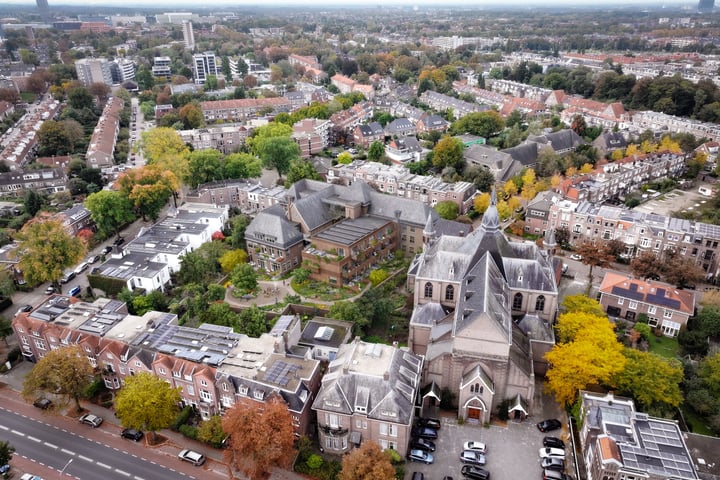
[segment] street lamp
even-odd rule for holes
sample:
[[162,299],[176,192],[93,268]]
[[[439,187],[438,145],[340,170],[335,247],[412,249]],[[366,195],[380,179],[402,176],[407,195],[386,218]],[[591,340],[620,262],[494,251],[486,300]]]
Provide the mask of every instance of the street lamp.
[[70,458],[66,464],[65,465],[60,472],[60,477],[62,478],[67,467],[72,463],[73,459],[74,458]]

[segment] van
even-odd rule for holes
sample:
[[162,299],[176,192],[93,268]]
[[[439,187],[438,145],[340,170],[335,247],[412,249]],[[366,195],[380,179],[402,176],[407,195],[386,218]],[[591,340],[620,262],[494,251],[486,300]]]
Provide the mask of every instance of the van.
[[69,290],[68,294],[73,297],[78,297],[81,293],[81,287],[79,286],[75,286]]

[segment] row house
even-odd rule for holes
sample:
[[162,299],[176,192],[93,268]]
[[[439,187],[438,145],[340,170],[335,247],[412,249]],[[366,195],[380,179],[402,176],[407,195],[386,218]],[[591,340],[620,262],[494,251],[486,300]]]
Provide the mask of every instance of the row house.
[[182,406],[193,406],[201,415],[205,420],[218,412],[216,408],[217,402],[215,387],[216,368],[207,365],[201,364],[161,353],[157,353],[151,367],[155,375],[169,383],[174,388],[179,388]]
[[616,150],[620,149],[624,150],[628,145],[627,139],[623,133],[609,131],[611,132],[604,132],[593,141],[592,144],[599,152],[600,156],[603,156]]
[[155,119],[157,120],[170,113],[176,113],[175,107],[171,104],[161,104],[159,105],[155,105],[154,110]]
[[544,103],[553,91],[549,89],[544,88],[508,80],[487,78],[486,82],[488,89],[510,96],[530,99],[539,102]]
[[373,441],[383,449],[393,449],[402,457],[406,456],[414,415],[414,411],[422,374],[423,357],[396,346],[368,343],[356,338],[352,343],[341,345],[335,359],[330,362],[319,391],[312,407],[316,413],[320,446],[328,453],[343,454],[357,448],[365,441]]
[[186,203],[167,217],[145,230],[137,237],[125,244],[120,252],[93,269],[94,275],[121,281],[131,290],[140,289],[147,291],[163,290],[170,280],[171,273],[179,272],[183,256],[210,241],[214,233],[222,230],[228,218],[228,208],[197,204]]
[[715,278],[720,272],[720,226],[631,210],[626,208],[603,205],[597,205],[584,201],[578,203],[563,199],[557,194],[551,192],[540,195],[528,205],[526,217],[526,231],[541,235],[553,229],[566,228],[570,231],[569,243],[576,244],[584,241],[599,242],[615,239],[622,241],[625,245],[624,257],[631,258],[643,252],[651,252],[658,256],[666,250],[671,250],[691,260],[704,270],[708,279]]
[[0,156],[7,165],[13,170],[20,168],[27,164],[33,158],[37,148],[38,138],[38,131],[43,124],[45,120],[55,119],[59,112],[61,103],[49,96],[49,98],[44,98],[34,111],[26,113],[23,121],[14,128],[5,132],[0,147]]
[[637,132],[641,132],[646,130],[661,131],[669,133],[690,133],[699,138],[707,137],[711,140],[720,141],[720,126],[714,123],[702,122],[696,120],[674,116],[658,112],[646,111],[640,111],[633,114],[629,128]]
[[253,130],[241,124],[232,124],[234,125],[210,126],[197,129],[186,130],[182,130],[178,132],[184,143],[192,145],[195,150],[215,149],[226,155],[232,153],[239,151],[245,143],[246,140],[251,134]]
[[370,102],[361,102],[345,110],[337,112],[330,117],[330,121],[332,125],[330,143],[349,143],[354,129],[357,126],[365,123],[371,119],[374,113],[374,104]]
[[675,288],[671,285],[653,281],[639,279],[611,272],[606,272],[600,287],[600,304],[610,317],[623,318],[632,322],[637,322],[641,314],[645,314],[649,326],[659,328],[665,336],[676,337],[681,329],[686,326],[689,318],[695,314],[695,297],[694,292]]
[[303,74],[303,78],[312,83],[318,85],[326,81],[328,74],[321,69],[315,68],[306,68]]
[[416,135],[417,131],[416,125],[407,118],[398,118],[388,123],[385,127],[385,135],[389,137]]
[[389,113],[393,116],[398,118],[401,117],[406,118],[412,122],[416,123],[419,122],[421,118],[427,114],[424,110],[418,108],[411,105],[407,103],[401,102],[396,102],[391,105]]
[[284,93],[283,97],[287,99],[290,102],[291,110],[297,110],[307,105],[308,103],[306,99],[306,95],[302,92],[294,91]]
[[192,203],[204,204],[218,207],[237,208],[243,213],[251,215],[277,204],[284,204],[286,191],[283,186],[278,186],[267,188],[258,183],[242,180],[222,180],[201,185],[186,194],[186,199]]
[[397,249],[395,225],[391,220],[366,216],[366,217],[344,219],[312,236],[312,244],[302,251],[303,267],[310,270],[312,279],[338,286],[354,286],[382,263],[388,261]]
[[50,168],[39,170],[30,170],[26,171],[20,170],[0,173],[0,194],[7,196],[21,197],[29,190],[51,194],[66,190],[67,176],[62,168]]
[[691,454],[685,440],[687,435],[681,431],[677,421],[653,417],[645,413],[637,412],[632,399],[615,396],[612,392],[606,394],[592,392],[580,391],[580,416],[584,419],[579,434],[579,454],[583,457],[584,477],[590,479],[618,480],[629,479],[660,480],[671,478],[678,480],[696,480],[700,478],[696,469],[695,460]]
[[95,224],[92,219],[90,211],[81,204],[77,204],[70,208],[56,214],[53,216],[62,223],[64,229],[69,235],[76,236],[82,229],[88,229],[95,230]]
[[451,183],[445,182],[433,176],[411,174],[405,166],[399,165],[386,165],[376,162],[368,162],[357,160],[345,165],[339,164],[330,168],[327,175],[327,182],[332,183],[339,181],[344,185],[349,185],[358,180],[368,183],[379,191],[387,194],[419,201],[431,207],[435,206],[438,202],[451,201],[457,204],[460,213],[465,214],[472,206],[476,190],[473,184],[466,182],[457,182]]
[[89,168],[96,168],[101,170],[111,168],[114,163],[114,152],[120,127],[120,115],[123,109],[124,103],[122,99],[118,97],[111,97],[107,102],[100,117],[91,137],[86,156],[86,162]]
[[560,118],[563,123],[569,126],[573,124],[574,118],[578,115],[582,117],[589,126],[600,126],[607,130],[611,130],[615,128],[623,130],[627,130],[630,120],[630,116],[624,109],[622,103],[616,102],[608,104],[580,98],[576,97],[567,97],[573,101],[560,114]]
[[372,100],[374,96],[374,87],[371,85],[367,85],[359,83],[352,79],[341,74],[335,74],[331,79],[331,84],[338,88],[339,92],[342,94],[348,94],[358,92],[363,94],[367,100]]
[[369,122],[371,123],[355,126],[352,137],[355,144],[366,149],[375,141],[384,142],[385,132],[382,126],[377,122]]
[[260,117],[266,114],[275,115],[282,112],[289,112],[291,109],[291,103],[285,97],[274,97],[270,98],[222,100],[201,102],[200,106],[206,122],[213,123],[217,121],[228,122],[250,119]]
[[509,97],[500,109],[500,114],[506,117],[513,113],[512,112],[517,111],[526,116],[537,116],[547,113],[547,107],[541,102],[526,98]]
[[288,62],[293,66],[297,65],[306,68],[310,68],[321,69],[322,67],[318,60],[316,56],[303,56],[296,54],[290,54],[288,58]]
[[444,112],[451,108],[453,114],[453,118],[457,120],[469,114],[489,110],[488,106],[463,101],[456,98],[429,90],[421,93],[420,101],[437,111]]

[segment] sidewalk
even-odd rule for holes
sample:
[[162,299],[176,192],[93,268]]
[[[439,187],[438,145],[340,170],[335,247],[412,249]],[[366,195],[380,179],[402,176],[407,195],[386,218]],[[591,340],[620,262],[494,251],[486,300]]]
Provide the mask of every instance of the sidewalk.
[[[241,472],[233,472],[223,459],[223,450],[214,448],[203,442],[193,440],[169,429],[156,432],[168,440],[161,445],[157,446],[148,446],[145,441],[141,441],[143,448],[150,449],[169,457],[167,464],[176,468],[176,456],[181,449],[189,448],[205,455],[208,460],[203,468],[214,472],[225,478],[236,479],[247,479]],[[23,361],[4,374],[0,374],[0,384],[6,384],[10,389],[5,389],[5,394],[15,397],[17,401],[24,402],[20,395],[24,378],[34,365],[28,361]],[[104,422],[102,428],[118,435],[118,439],[122,428],[120,421],[115,415],[114,411],[86,401],[81,401],[82,407],[88,411],[103,418]],[[304,480],[302,476],[290,471],[276,469],[270,476],[270,480]],[[16,463],[14,459],[12,464],[24,469],[28,465],[32,464],[32,459],[24,459]],[[71,405],[67,407],[66,411],[75,407]]]

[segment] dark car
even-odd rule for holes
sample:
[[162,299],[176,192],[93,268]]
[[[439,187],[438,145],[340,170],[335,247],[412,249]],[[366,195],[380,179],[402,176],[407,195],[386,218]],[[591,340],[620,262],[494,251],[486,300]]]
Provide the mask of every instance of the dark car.
[[438,435],[437,430],[427,427],[416,427],[412,429],[411,435],[414,437],[417,437],[429,439],[437,439]]
[[44,410],[49,409],[52,405],[52,401],[46,398],[42,397],[37,399],[33,402],[33,406]]
[[415,438],[410,443],[410,449],[418,449],[427,451],[434,452],[436,448],[435,443],[431,441],[424,438]]
[[547,419],[537,423],[537,427],[541,432],[545,432],[555,430],[561,428],[563,424],[559,420],[555,419]]
[[118,237],[113,241],[113,245],[118,246],[124,243],[125,241],[126,240],[122,237]]
[[471,465],[464,465],[461,470],[462,475],[468,478],[475,480],[488,480],[490,477],[490,473],[485,469],[477,466]]
[[102,255],[106,255],[111,252],[112,252],[112,246],[110,246],[108,245],[103,248],[101,252]]
[[136,442],[141,440],[143,436],[143,432],[135,429],[127,428],[128,429],[124,429],[121,433],[121,437],[124,438],[136,441]]
[[32,310],[33,308],[33,306],[28,304],[21,307],[16,311],[16,315],[20,314],[18,313],[28,312]]
[[416,422],[416,425],[420,427],[427,427],[435,429],[440,429],[441,427],[441,423],[439,419],[431,418],[418,418]]
[[413,472],[412,476],[412,480],[424,480],[424,474],[420,472]]
[[547,436],[543,438],[543,447],[557,448],[564,449],[565,445],[563,441],[560,438]]

